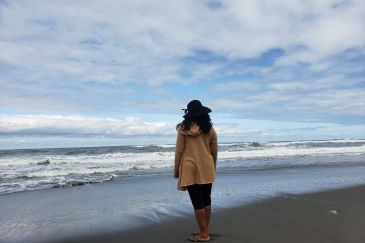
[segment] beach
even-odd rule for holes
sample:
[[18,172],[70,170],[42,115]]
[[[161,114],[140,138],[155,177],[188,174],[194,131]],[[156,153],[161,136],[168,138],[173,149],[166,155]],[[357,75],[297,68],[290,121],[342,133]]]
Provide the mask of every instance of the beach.
[[[213,213],[210,226],[211,239],[215,242],[277,242],[288,243],[297,242],[301,243],[314,242],[332,242],[355,243],[365,242],[365,185],[347,188],[306,194],[286,194],[280,195],[243,206],[219,210]],[[56,241],[58,243],[68,242],[72,243],[85,242],[95,243],[100,242],[144,242],[148,243],[169,242],[187,242],[190,233],[197,230],[195,219],[191,217],[185,218],[169,218],[164,221],[133,230],[123,231],[110,234],[102,234],[85,237]]]
[[[52,242],[149,242],[185,242],[191,233],[197,229],[192,207],[187,193],[176,190],[176,180],[170,176],[158,176],[144,178],[131,178],[78,186],[19,192],[0,196],[0,222],[1,242],[33,243]],[[346,240],[352,237],[360,242],[363,233],[360,229],[364,224],[364,217],[365,166],[357,166],[347,167],[285,169],[222,173],[218,173],[212,192],[212,219],[210,230],[215,240],[225,242],[266,242],[271,237],[281,239],[277,242],[290,242],[297,237],[296,242],[331,242],[331,239],[340,239],[336,242],[358,242]],[[317,241],[306,240],[316,238]]]
[[[85,242],[186,242],[191,233],[198,230],[188,192],[177,191],[177,180],[173,178],[173,163],[174,145],[143,146],[18,150],[3,150],[0,154],[0,242],[14,243]],[[332,140],[321,141],[220,144],[216,176],[212,191],[212,217],[210,229],[212,241],[225,242],[364,242],[363,228],[365,216],[365,140]]]

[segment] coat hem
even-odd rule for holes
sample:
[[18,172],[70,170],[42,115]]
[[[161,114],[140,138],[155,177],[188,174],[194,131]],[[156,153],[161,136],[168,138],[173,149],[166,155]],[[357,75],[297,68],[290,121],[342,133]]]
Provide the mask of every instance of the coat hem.
[[[180,189],[179,187],[178,190],[185,191],[187,190],[186,187],[189,186],[196,184],[200,185],[205,184],[211,184],[215,183],[215,180],[211,182],[197,183],[190,183],[186,185],[180,185]],[[182,189],[183,188],[185,189]]]

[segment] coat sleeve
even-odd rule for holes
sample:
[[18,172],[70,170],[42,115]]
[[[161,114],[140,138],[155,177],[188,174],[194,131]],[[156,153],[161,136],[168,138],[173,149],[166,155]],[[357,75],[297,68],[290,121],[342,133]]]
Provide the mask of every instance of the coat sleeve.
[[184,152],[185,146],[185,139],[184,135],[179,132],[178,132],[176,144],[175,153],[174,173],[174,178],[179,178],[179,169],[183,152]]
[[218,146],[217,135],[215,131],[216,130],[212,130],[214,131],[212,135],[212,140],[211,138],[210,146],[211,154],[213,158],[215,169],[216,167],[218,152]]

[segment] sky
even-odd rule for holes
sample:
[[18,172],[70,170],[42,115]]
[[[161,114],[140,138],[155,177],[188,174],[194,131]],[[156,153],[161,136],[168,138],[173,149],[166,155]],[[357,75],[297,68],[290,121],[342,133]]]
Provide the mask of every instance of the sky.
[[176,140],[176,124],[182,121],[183,110],[191,100],[197,99],[212,110],[211,117],[220,142],[244,142],[318,140],[349,138],[365,139],[365,1],[311,0],[229,0],[225,1],[167,0],[150,1],[94,0],[63,1],[33,0],[0,0],[0,149],[60,147],[109,146],[148,144],[173,144]]

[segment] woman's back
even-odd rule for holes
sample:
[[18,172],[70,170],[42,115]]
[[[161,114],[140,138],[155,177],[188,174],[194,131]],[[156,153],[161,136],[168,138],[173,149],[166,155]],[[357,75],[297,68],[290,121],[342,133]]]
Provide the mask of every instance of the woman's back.
[[203,133],[199,126],[193,122],[189,130],[184,130],[181,125],[178,129],[178,133],[176,145],[175,162],[175,173],[174,177],[179,178],[178,189],[181,190],[186,190],[185,187],[194,184],[201,184],[214,183],[218,148],[217,139],[217,134],[212,126],[208,134]]

